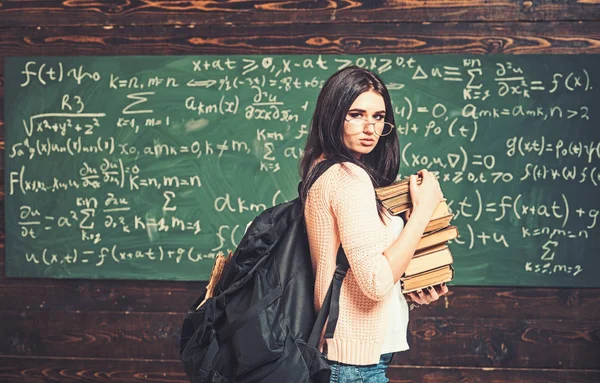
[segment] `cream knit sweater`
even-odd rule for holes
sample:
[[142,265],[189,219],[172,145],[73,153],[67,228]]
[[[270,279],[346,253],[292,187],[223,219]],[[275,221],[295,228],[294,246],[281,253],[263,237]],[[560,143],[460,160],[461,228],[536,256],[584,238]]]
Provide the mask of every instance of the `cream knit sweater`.
[[333,339],[326,340],[327,359],[349,364],[365,365],[378,363],[390,323],[399,307],[393,301],[399,297],[392,293],[394,284],[392,270],[383,252],[395,238],[389,215],[385,215],[385,225],[380,221],[377,211],[374,188],[366,171],[351,163],[345,162],[330,167],[310,188],[305,205],[305,220],[315,276],[315,309],[320,309],[336,267],[336,254],[341,241],[350,265],[350,269],[343,283],[340,296],[340,315]]

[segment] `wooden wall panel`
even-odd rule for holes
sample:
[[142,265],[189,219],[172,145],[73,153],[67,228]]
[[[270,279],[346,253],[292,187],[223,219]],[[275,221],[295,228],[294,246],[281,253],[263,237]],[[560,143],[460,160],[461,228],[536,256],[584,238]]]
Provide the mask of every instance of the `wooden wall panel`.
[[437,23],[425,25],[412,23],[407,24],[327,25],[255,26],[235,26],[225,25],[188,28],[167,26],[106,28],[94,27],[5,28],[0,37],[0,50],[4,56],[47,55],[131,55],[154,54],[170,55],[197,54],[366,54],[378,53],[399,54],[446,54],[455,53],[478,54],[502,53],[507,54],[585,54],[600,53],[600,20],[577,23],[562,22],[538,23],[530,22],[508,23]]
[[60,2],[52,0],[4,0],[0,9],[0,18],[9,26],[135,25],[140,26],[150,25],[255,24],[268,25],[310,23],[338,24],[343,23],[406,22],[473,21],[481,22],[500,21],[546,21],[565,20],[574,21],[598,19],[596,6],[600,3],[596,0],[581,0],[577,1],[561,0],[555,1],[491,0],[445,0],[429,1],[415,0],[393,1],[327,1],[323,0],[279,1],[232,0],[226,1],[142,1],[138,0],[124,1],[66,1]]
[[600,372],[593,370],[562,370],[544,369],[538,370],[516,369],[494,368],[432,368],[428,367],[422,368],[418,368],[399,366],[392,366],[388,371],[387,375],[390,379],[390,383],[503,383],[507,382],[514,383],[597,383],[600,379]]
[[[19,358],[0,356],[0,381],[15,383],[81,383],[82,381],[100,383],[127,382],[146,383],[189,383],[182,369],[180,361],[148,360],[114,360],[79,358],[54,358],[20,357]],[[597,383],[600,379],[600,372],[593,370],[574,370],[552,369],[535,370],[496,368],[482,369],[478,368],[432,367],[393,366],[387,371],[391,383],[499,383],[503,382],[550,383]]]
[[[595,321],[563,320],[516,320],[512,318],[483,318],[438,316],[440,317],[412,317],[409,326],[410,351],[396,355],[396,365],[505,367],[514,368],[593,369],[598,367],[597,353],[600,343],[600,325]],[[28,310],[4,310],[0,339],[9,340],[0,346],[0,355],[21,355],[34,356],[141,359],[163,359],[174,360],[178,358],[179,336],[183,316],[178,312],[146,312],[52,311]],[[546,352],[551,347],[552,353]]]
[[[456,53],[489,54],[600,54],[600,0],[538,0],[352,1],[138,1],[2,0],[0,4],[0,148],[4,150],[4,68],[3,57],[17,55],[111,55],[294,54],[433,54]],[[4,278],[4,213],[0,210],[0,382],[187,382],[177,355],[180,326],[186,308],[205,289],[206,282],[95,280],[12,279]],[[485,287],[451,287],[450,294],[434,304],[412,311],[409,331],[411,351],[396,355],[388,374],[392,382],[547,382],[600,382],[600,295],[600,289]],[[3,156],[0,160],[0,200],[3,205]]]
[[180,361],[170,360],[123,360],[92,358],[52,358],[0,356],[0,382],[21,383],[71,383],[92,382],[96,383],[133,382],[140,383],[144,382],[151,383],[189,383]]
[[[16,310],[23,309],[41,311],[63,310],[68,311],[105,311],[150,312],[182,312],[200,296],[205,293],[206,282],[148,281],[102,280],[72,280],[24,279],[2,278],[0,282],[0,308],[7,310]],[[15,301],[16,296],[21,298]]]
[[[173,312],[181,312],[197,298],[205,292],[206,282],[100,280],[30,279],[8,278],[0,277],[0,308],[5,310],[68,311]],[[443,317],[498,318],[560,320],[594,321],[600,319],[600,289],[500,287],[482,287],[452,286],[450,293],[441,300],[430,306],[422,306],[417,310],[411,312],[411,317]],[[0,265],[4,259],[0,253]]]

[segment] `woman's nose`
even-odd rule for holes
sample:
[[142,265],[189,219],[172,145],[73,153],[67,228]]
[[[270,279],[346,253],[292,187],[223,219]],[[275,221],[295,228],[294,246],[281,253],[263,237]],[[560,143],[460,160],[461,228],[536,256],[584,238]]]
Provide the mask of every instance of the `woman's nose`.
[[370,123],[366,122],[364,127],[363,130],[363,132],[368,132],[369,134],[373,134],[375,131],[375,123]]

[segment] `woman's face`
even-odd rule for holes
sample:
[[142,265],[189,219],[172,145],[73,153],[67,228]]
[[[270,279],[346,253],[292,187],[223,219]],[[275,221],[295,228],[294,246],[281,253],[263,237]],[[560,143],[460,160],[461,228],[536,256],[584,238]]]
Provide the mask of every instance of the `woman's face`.
[[354,130],[349,129],[348,120],[360,118],[371,123],[385,120],[386,109],[383,97],[378,93],[373,90],[369,90],[360,94],[354,101],[350,107],[345,118],[343,140],[345,145],[353,154],[358,160],[364,154],[370,153],[376,146],[380,137],[374,133],[374,124],[366,126],[364,129]]

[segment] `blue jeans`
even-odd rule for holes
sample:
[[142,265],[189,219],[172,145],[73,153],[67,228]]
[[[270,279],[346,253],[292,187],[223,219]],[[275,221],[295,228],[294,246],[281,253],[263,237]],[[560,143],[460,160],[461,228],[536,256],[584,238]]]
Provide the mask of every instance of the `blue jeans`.
[[362,366],[345,364],[334,361],[329,361],[331,369],[331,374],[330,383],[387,383],[389,381],[385,374],[393,356],[393,352],[386,354],[382,354],[378,364],[368,365]]

